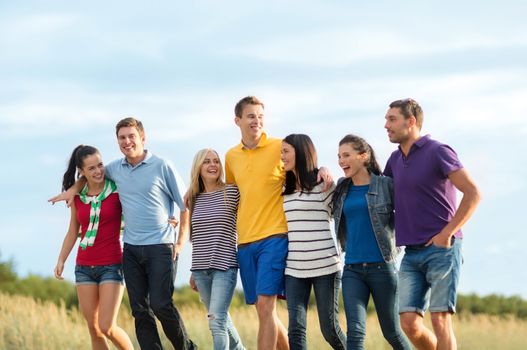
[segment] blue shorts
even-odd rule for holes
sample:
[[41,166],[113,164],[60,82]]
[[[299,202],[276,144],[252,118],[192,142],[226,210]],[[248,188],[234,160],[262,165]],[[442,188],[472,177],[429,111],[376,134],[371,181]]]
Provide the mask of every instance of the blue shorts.
[[245,299],[247,304],[254,304],[257,300],[257,295],[275,296],[285,298],[285,279],[284,274],[288,249],[288,241],[286,236],[272,237],[242,246],[238,248],[238,260],[241,279],[244,291]]
[[122,264],[114,264],[110,265],[100,265],[96,266],[80,265],[75,265],[75,285],[99,285],[107,283],[111,283],[124,284]]
[[401,263],[399,275],[399,313],[408,312],[415,312],[423,315],[429,307],[430,312],[446,312],[455,313],[457,290],[462,262],[462,239],[455,239],[450,249],[433,245],[417,248],[406,247],[405,254]]

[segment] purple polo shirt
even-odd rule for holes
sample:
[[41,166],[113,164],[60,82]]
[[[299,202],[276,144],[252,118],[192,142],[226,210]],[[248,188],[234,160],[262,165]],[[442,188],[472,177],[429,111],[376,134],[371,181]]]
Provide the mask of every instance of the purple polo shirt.
[[[463,167],[454,150],[447,145],[431,139],[429,134],[422,137],[413,144],[408,155],[404,156],[400,148],[392,153],[385,167],[384,174],[393,178],[394,182],[394,194],[396,246],[421,244],[426,242],[441,231],[453,217],[457,208],[455,188],[448,178],[449,174]],[[455,237],[462,237],[461,230],[455,233]]]

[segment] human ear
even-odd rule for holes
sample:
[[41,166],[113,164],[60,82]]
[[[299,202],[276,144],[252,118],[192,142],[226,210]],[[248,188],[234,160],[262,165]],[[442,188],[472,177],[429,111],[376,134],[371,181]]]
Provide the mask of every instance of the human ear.
[[408,118],[409,124],[409,126],[412,127],[416,126],[417,121],[415,116],[413,115],[412,115]]
[[365,151],[364,153],[361,153],[358,155],[360,160],[364,162],[366,162],[368,159],[368,155]]

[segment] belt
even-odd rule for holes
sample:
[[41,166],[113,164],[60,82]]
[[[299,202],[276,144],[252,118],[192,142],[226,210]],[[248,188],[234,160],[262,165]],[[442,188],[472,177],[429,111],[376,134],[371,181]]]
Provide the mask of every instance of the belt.
[[427,247],[427,244],[425,243],[421,243],[423,244],[405,245],[406,249],[413,249],[417,250],[418,249],[422,249]]
[[345,268],[361,268],[374,267],[385,266],[388,264],[385,262],[371,262],[367,263],[359,263],[347,264],[346,263]]

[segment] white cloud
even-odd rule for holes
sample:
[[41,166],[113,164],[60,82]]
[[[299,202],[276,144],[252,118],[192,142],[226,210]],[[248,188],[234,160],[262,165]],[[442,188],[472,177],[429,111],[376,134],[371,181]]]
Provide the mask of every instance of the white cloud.
[[48,38],[61,33],[73,26],[78,19],[78,16],[74,14],[64,13],[38,13],[32,14],[11,17],[4,17],[0,25],[0,32],[8,33],[12,35],[4,36],[1,40],[14,43],[20,42],[37,37],[41,38],[48,37]]
[[138,92],[125,94],[93,91],[84,89],[80,85],[60,84],[43,85],[36,83],[27,83],[16,88],[24,92],[25,98],[7,102],[0,106],[0,122],[4,135],[14,138],[27,138],[36,135],[46,135],[51,138],[59,135],[112,128],[119,119],[133,115],[145,123],[148,138],[157,142],[164,142],[196,138],[207,132],[230,128],[233,126],[233,107],[239,96],[228,90],[190,91],[166,90],[155,93]]
[[39,164],[46,166],[55,166],[62,165],[63,161],[63,159],[55,154],[44,153],[39,155],[37,160]]
[[[436,134],[445,134],[450,131],[470,128],[472,133],[519,125],[524,127],[510,131],[525,133],[526,128],[523,123],[523,107],[527,92],[522,83],[525,73],[521,71],[497,70],[440,76],[417,76],[407,80],[395,77],[358,80],[350,79],[333,80],[316,85],[299,86],[295,84],[275,86],[267,85],[256,85],[243,91],[255,91],[266,103],[266,111],[269,126],[280,124],[299,125],[306,119],[339,120],[368,118],[373,128],[382,128],[384,114],[390,101],[397,98],[412,96],[420,101],[425,111],[425,132],[428,128]],[[60,134],[72,128],[78,130],[91,124],[112,125],[119,118],[133,114],[141,119],[158,120],[161,127],[156,133],[157,137],[166,140],[192,137],[207,129],[212,130],[231,127],[233,104],[244,94],[231,87],[219,91],[214,87],[209,89],[167,90],[128,93],[86,90],[80,84],[46,83],[20,81],[13,87],[23,98],[4,102],[0,107],[1,122],[6,133],[19,135],[46,132]]]
[[467,33],[461,33],[454,37],[431,37],[423,33],[411,33],[383,28],[374,28],[370,26],[363,26],[358,28],[345,27],[290,34],[272,38],[242,47],[226,50],[226,54],[240,55],[264,61],[328,67],[336,67],[373,59],[388,59],[400,56],[408,56],[413,58],[417,56],[446,53],[452,53],[475,49],[498,49],[502,48],[527,45],[527,38],[519,33],[512,33],[506,37],[495,35]]
[[9,59],[24,57],[29,58],[37,61],[50,51],[51,43],[55,42],[76,27],[75,24],[79,19],[78,15],[66,13],[40,13],[36,14],[21,15],[10,17],[3,16],[0,22],[0,46],[2,49],[2,61]]

